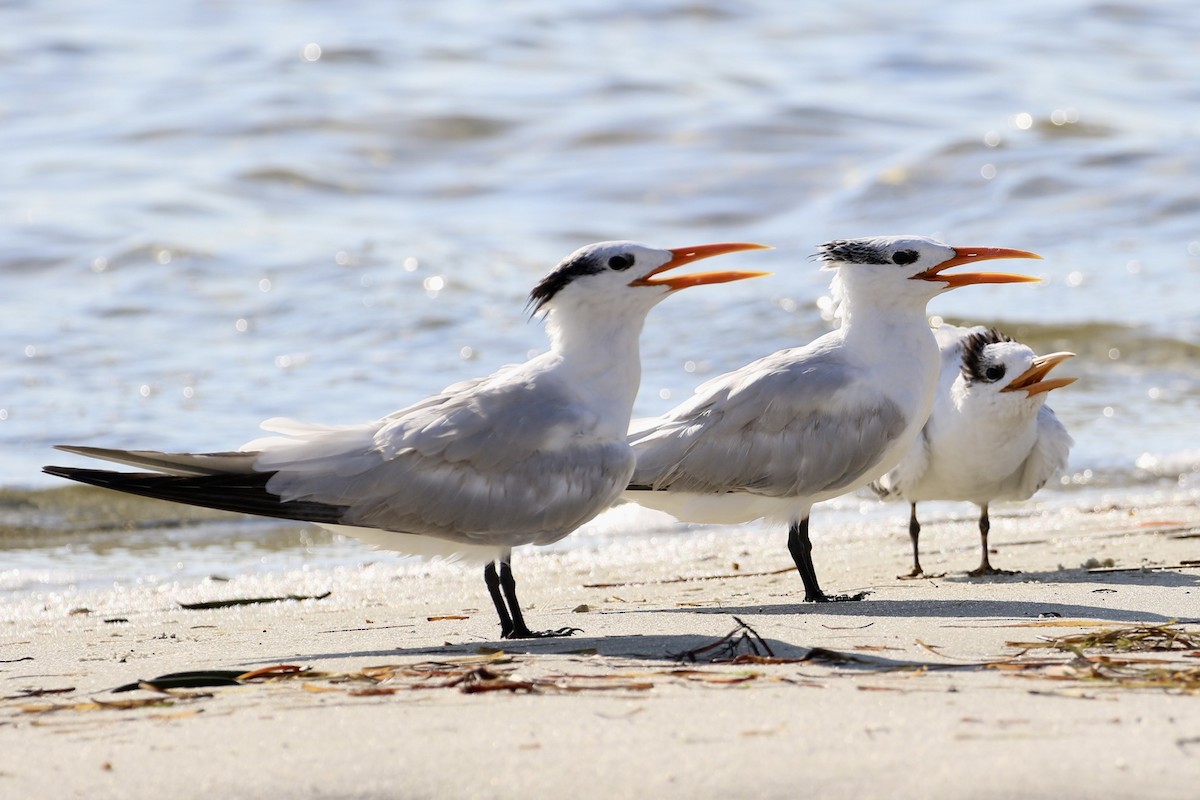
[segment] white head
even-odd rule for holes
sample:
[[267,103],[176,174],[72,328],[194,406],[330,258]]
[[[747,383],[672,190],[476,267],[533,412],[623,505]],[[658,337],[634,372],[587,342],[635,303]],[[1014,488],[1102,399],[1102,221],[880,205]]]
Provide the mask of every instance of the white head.
[[1045,378],[1055,366],[1074,355],[1066,351],[1038,357],[1032,349],[994,329],[975,329],[963,339],[960,373],[951,390],[960,406],[970,405],[980,407],[995,416],[1032,418],[1044,404],[1049,391],[1075,383],[1074,377],[1051,379]]
[[923,309],[926,303],[940,293],[962,286],[981,283],[1034,282],[1039,278],[1007,273],[974,273],[944,274],[944,270],[957,265],[998,258],[1041,258],[1034,253],[1004,248],[978,248],[954,247],[928,237],[913,235],[832,240],[821,245],[816,257],[823,262],[824,268],[838,270],[833,282],[834,299],[840,304],[872,303],[888,306],[916,306]]
[[544,310],[550,315],[552,323],[562,324],[564,320],[554,318],[561,315],[610,317],[632,315],[640,318],[672,292],[691,286],[728,282],[770,274],[762,272],[727,271],[690,274],[666,278],[655,278],[659,273],[701,259],[732,252],[768,248],[763,245],[748,243],[724,243],[672,249],[661,249],[631,241],[614,241],[591,244],[581,248],[564,259],[540,281],[530,294],[529,303],[534,313]]

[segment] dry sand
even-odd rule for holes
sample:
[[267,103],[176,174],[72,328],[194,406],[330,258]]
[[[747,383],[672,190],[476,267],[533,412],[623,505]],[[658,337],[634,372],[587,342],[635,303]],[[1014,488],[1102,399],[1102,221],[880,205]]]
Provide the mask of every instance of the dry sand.
[[[944,577],[896,580],[909,564],[900,508],[895,536],[823,531],[814,516],[815,560],[827,591],[872,590],[865,602],[806,605],[782,542],[783,536],[733,530],[613,544],[601,550],[519,554],[515,568],[532,626],[583,628],[572,638],[502,643],[478,572],[449,565],[403,568],[385,558],[361,569],[300,572],[194,585],[17,602],[0,610],[0,798],[53,798],[835,797],[880,798],[1196,797],[1200,780],[1200,517],[1193,496],[1157,497],[1149,508],[1060,509],[1036,513],[1028,506],[993,514],[994,564],[1023,569],[1016,575],[970,580],[963,573],[978,560],[972,523],[926,520],[924,565]],[[227,686],[112,692],[118,686],[182,670],[252,670],[283,663],[307,672]],[[1047,645],[1050,638],[1149,626],[1183,632],[1170,651],[1121,650],[1095,643],[1076,652]],[[179,607],[185,601],[328,593],[325,598],[193,611]],[[739,619],[750,628],[687,661],[678,655],[704,648],[737,628]]]

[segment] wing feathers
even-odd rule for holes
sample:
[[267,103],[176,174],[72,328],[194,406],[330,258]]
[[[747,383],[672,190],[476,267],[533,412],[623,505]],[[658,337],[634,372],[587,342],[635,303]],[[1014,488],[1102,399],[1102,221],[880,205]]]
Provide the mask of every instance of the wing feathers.
[[62,445],[57,445],[56,449],[66,452],[138,467],[146,467],[165,474],[184,476],[214,475],[235,473],[250,474],[254,472],[253,466],[257,453],[251,452],[231,452],[196,454],[182,453],[168,453],[156,451],[126,450]]

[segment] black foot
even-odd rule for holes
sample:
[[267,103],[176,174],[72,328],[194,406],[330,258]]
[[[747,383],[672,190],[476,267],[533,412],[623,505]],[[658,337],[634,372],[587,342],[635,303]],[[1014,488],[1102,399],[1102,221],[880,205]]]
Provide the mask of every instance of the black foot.
[[554,630],[538,631],[533,631],[525,627],[518,629],[514,629],[506,632],[502,632],[501,638],[506,639],[525,639],[566,637],[578,633],[583,633],[582,629],[571,627],[566,627]]
[[991,567],[990,565],[980,565],[982,566],[968,572],[967,575],[973,577],[977,577],[1001,575],[1012,575],[1019,574],[1019,571],[999,569]]
[[829,603],[834,602],[860,601],[870,593],[865,591],[850,595],[828,595],[820,588],[811,559],[811,551],[812,547],[808,531],[808,520],[806,516],[798,523],[792,525],[789,530],[788,548],[800,575],[805,589],[805,602]]
[[945,573],[926,573],[922,570],[914,570],[907,574],[899,575],[896,577],[901,580],[926,579],[933,579],[945,577]]
[[497,612],[500,622],[502,639],[529,639],[563,637],[582,632],[582,629],[571,627],[536,632],[529,629],[525,621],[516,595],[515,582],[512,576],[507,554],[503,559],[487,563],[484,570],[484,579]]
[[861,601],[871,593],[868,590],[850,595],[829,595],[822,592],[818,594],[805,594],[805,602],[829,603],[838,602],[842,602]]

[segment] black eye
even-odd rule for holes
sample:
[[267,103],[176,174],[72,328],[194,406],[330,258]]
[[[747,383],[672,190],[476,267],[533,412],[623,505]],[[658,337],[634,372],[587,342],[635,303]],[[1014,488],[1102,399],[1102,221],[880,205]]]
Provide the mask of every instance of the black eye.
[[984,375],[987,381],[994,382],[999,380],[1004,377],[1006,371],[1004,366],[1000,365],[995,365],[987,368]]
[[910,250],[903,250],[895,253],[892,257],[892,261],[898,265],[907,265],[913,263],[918,260],[919,255],[916,251]]
[[615,270],[620,271],[626,270],[634,264],[634,256],[626,254],[622,254],[611,257],[608,262],[609,267]]

